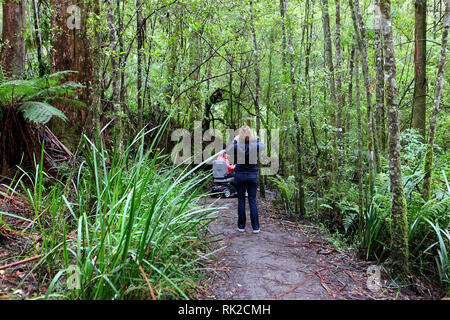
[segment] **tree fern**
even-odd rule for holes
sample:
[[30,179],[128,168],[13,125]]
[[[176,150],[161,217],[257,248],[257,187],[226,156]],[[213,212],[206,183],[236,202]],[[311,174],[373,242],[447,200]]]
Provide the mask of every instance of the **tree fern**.
[[289,213],[289,209],[294,196],[297,189],[295,183],[295,177],[291,176],[286,179],[278,175],[274,176],[276,177],[272,177],[271,176],[270,181],[275,184],[276,187],[279,191],[281,195],[282,200],[286,210],[286,213]]
[[0,105],[4,107],[9,107],[14,106],[21,112],[26,120],[41,124],[45,124],[54,117],[67,121],[67,118],[63,112],[53,107],[50,103],[55,102],[61,102],[79,107],[85,107],[84,103],[75,99],[69,98],[75,95],[79,89],[84,87],[77,83],[69,81],[63,82],[64,76],[74,73],[74,71],[61,71],[53,74],[26,80],[16,80],[4,81],[3,73],[0,74]]
[[18,110],[22,112],[24,118],[29,121],[44,124],[48,123],[54,116],[61,119],[65,121],[68,120],[64,113],[45,102],[27,101],[20,106]]

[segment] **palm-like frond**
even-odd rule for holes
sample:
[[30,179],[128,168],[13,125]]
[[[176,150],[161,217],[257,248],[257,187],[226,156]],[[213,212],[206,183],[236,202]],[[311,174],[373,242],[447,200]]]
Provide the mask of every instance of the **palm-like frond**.
[[23,116],[26,120],[42,124],[45,124],[50,121],[52,117],[56,117],[61,119],[65,121],[68,120],[64,113],[45,102],[27,101],[20,106],[19,109],[22,112]]
[[0,84],[0,103],[3,105],[10,105],[18,103],[22,99],[33,95],[38,92],[39,89],[34,81],[26,80],[13,80],[11,81],[7,81]]
[[74,94],[76,89],[80,89],[83,88],[83,85],[73,82],[66,82],[66,83],[49,87],[45,87],[41,89],[31,96],[28,97],[28,100],[35,100],[44,99],[48,97],[54,97],[58,95],[62,95],[66,94],[70,95]]
[[83,102],[70,98],[76,94],[76,90],[83,88],[83,85],[70,81],[62,83],[64,76],[76,72],[67,70],[42,77],[24,80],[19,80],[3,81],[2,72],[0,72],[0,105],[6,107],[15,105],[22,114],[26,120],[38,123],[45,124],[53,117],[56,117],[66,121],[67,117],[59,110],[50,105],[51,102],[61,102],[78,107],[86,107]]

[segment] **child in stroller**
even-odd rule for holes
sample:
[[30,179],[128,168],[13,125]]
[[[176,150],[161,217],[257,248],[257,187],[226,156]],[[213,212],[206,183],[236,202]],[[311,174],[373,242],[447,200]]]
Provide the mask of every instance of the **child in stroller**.
[[213,161],[213,176],[214,186],[212,192],[216,194],[222,194],[226,198],[230,197],[237,194],[234,182],[234,172],[233,174],[234,167],[229,164],[226,153],[223,153],[218,159]]

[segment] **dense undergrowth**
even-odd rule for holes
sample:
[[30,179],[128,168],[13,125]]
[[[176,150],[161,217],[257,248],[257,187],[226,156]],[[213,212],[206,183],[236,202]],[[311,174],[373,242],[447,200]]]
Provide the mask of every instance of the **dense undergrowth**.
[[[402,136],[402,163],[403,183],[407,202],[409,230],[409,254],[411,269],[415,274],[432,283],[437,283],[446,294],[450,296],[450,187],[445,173],[450,171],[450,162],[449,155],[437,146],[435,165],[433,169],[433,175],[434,181],[430,199],[427,203],[423,200],[421,192],[424,175],[423,164],[426,147],[420,140],[419,136],[412,131],[406,131]],[[343,177],[336,189],[322,187],[317,195],[317,177],[307,179],[308,211],[307,218],[323,224],[332,232],[345,242],[359,249],[361,255],[366,259],[381,262],[388,262],[391,233],[391,197],[389,187],[388,165],[385,157],[380,158],[380,169],[376,176],[375,187],[375,194],[369,199],[366,189],[364,192],[365,203],[362,214],[359,213],[358,202],[358,185],[353,181],[354,171],[348,170],[342,173]],[[285,207],[287,215],[294,216],[292,203],[295,199],[295,181],[294,177],[285,178],[278,176],[271,179],[272,185],[278,190],[279,197],[278,201]],[[349,157],[349,165],[341,170],[356,168],[356,155]]]
[[[33,177],[25,173],[9,186],[10,191],[31,201],[37,223],[30,233],[38,233],[42,240],[41,252],[42,258],[33,268],[40,276],[52,279],[45,296],[39,298],[89,299],[186,299],[195,293],[202,266],[202,260],[208,248],[202,235],[211,219],[212,208],[202,208],[200,189],[203,183],[208,182],[208,175],[195,173],[189,166],[170,167],[169,159],[157,150],[154,142],[148,150],[144,149],[144,133],[142,133],[122,152],[106,150],[100,138],[95,143],[84,137],[85,146],[84,155],[77,169],[66,177],[65,181],[51,179],[51,184],[42,169],[42,163],[36,166],[36,172]],[[19,194],[18,189],[26,190]]]

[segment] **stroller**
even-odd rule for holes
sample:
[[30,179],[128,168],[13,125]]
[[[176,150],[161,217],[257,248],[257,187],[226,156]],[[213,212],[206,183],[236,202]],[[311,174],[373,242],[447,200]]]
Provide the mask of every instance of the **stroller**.
[[216,194],[222,194],[226,198],[230,197],[237,194],[234,182],[234,177],[228,177],[228,170],[226,162],[222,160],[213,160],[213,178],[214,186],[212,192]]

